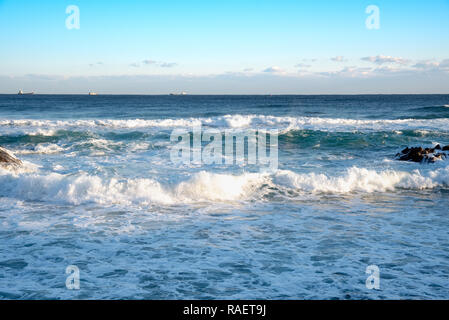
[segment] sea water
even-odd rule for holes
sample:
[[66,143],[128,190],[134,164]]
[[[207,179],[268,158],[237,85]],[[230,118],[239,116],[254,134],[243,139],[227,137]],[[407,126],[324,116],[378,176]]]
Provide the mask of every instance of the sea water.
[[[0,299],[354,299],[449,299],[449,160],[428,164],[395,161],[393,156],[407,146],[449,145],[449,95],[287,96],[154,96],[0,95],[0,144],[25,162],[19,170],[0,169]],[[275,130],[279,131],[277,169],[272,171],[243,163],[225,164],[172,163],[170,156],[172,131],[176,129],[190,130],[199,124],[205,130]],[[371,291],[366,285],[366,268],[372,265],[379,267],[380,289]],[[69,290],[66,286],[66,268],[73,265],[79,269],[80,290]]]

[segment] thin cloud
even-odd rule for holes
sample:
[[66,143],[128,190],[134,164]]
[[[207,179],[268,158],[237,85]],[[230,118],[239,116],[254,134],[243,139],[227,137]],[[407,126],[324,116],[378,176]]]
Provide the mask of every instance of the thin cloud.
[[[60,81],[65,79],[65,77],[60,75],[55,75],[37,74],[26,74],[24,77],[24,78],[32,80],[36,80],[55,81]],[[13,78],[17,78],[17,77],[11,77]]]
[[263,72],[268,73],[282,73],[285,71],[280,68],[281,67],[275,66],[271,66],[273,67],[269,67],[263,70]]
[[[141,63],[145,65],[152,65],[157,66],[163,68],[171,68],[176,66],[179,64],[172,62],[167,62],[159,61],[148,59],[144,60]],[[133,63],[129,65],[133,67],[140,67],[140,64],[138,63]]]
[[443,69],[444,70],[449,70],[449,59],[444,59],[446,60],[441,61],[439,65],[439,67]]
[[366,77],[370,75],[374,69],[370,68],[365,68],[353,66],[349,66],[341,69],[342,70],[327,72],[319,72],[318,74],[322,76],[332,76],[332,77],[336,76],[349,78],[360,77]]
[[[304,75],[294,74],[288,74],[284,76],[268,73],[200,75],[129,75],[75,76],[67,77],[47,75],[25,75],[18,77],[4,76],[0,75],[0,86],[3,92],[16,93],[19,87],[30,88],[40,93],[87,93],[93,86],[98,91],[104,93],[143,94],[165,94],[173,91],[173,87],[200,94],[296,94],[303,93],[314,94],[333,93],[337,94],[360,93],[449,93],[447,85],[449,78],[449,73],[438,71],[434,72],[413,68],[403,68],[389,65],[376,68],[359,68],[355,66],[343,68],[339,71],[325,74],[313,73]],[[449,58],[438,63],[440,68],[449,68]]]
[[385,56],[381,55],[377,55],[377,56],[364,57],[360,59],[363,61],[371,62],[379,65],[389,63],[399,64],[403,65],[409,63],[409,60],[404,59],[400,57]]
[[173,63],[173,62],[170,63],[166,62],[162,62],[164,63],[160,63],[159,66],[163,68],[171,68],[177,66],[177,63]]
[[433,70],[438,71],[438,70],[443,71],[449,71],[449,59],[446,59],[439,62],[432,60],[423,60],[419,61],[411,67],[425,71]]
[[348,60],[346,59],[342,56],[335,56],[337,57],[332,57],[331,60],[335,62],[344,62]]
[[405,72],[408,70],[402,69],[404,68],[388,65],[384,65],[386,66],[381,66],[372,70],[373,73],[386,74],[397,73],[401,72]]
[[89,64],[90,67],[93,67],[99,65],[103,65],[103,62],[99,61],[100,62],[94,63]]

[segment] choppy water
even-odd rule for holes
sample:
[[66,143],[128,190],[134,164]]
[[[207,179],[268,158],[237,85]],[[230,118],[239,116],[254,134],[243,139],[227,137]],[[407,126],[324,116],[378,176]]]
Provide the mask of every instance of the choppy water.
[[[449,144],[449,95],[356,96],[31,96],[0,95],[0,143],[27,163],[24,169],[14,172],[0,169],[0,298],[42,299],[47,298],[119,298],[178,299],[229,298],[312,299],[449,298],[449,161],[425,164],[393,161],[394,155],[406,146]],[[244,165],[174,165],[170,160],[170,134],[174,128],[190,128],[200,124],[205,128],[228,129],[279,129],[279,169],[274,172],[261,172],[257,167]],[[373,264],[380,267],[381,290],[367,290],[365,268]],[[80,268],[81,290],[67,290],[65,269],[70,264]]]

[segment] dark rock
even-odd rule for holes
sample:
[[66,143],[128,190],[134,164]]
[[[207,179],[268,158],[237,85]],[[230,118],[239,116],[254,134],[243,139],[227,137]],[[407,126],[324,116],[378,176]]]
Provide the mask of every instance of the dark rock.
[[446,159],[448,155],[445,153],[439,153],[434,155],[436,156],[434,157],[437,157],[441,159]]
[[0,166],[18,166],[22,165],[22,161],[17,158],[6,149],[0,147]]
[[407,161],[420,162],[424,160],[424,155],[423,153],[425,152],[422,147],[411,147],[413,148],[408,148],[404,149],[402,153],[399,156],[399,160],[403,161]]
[[445,146],[441,149],[444,151],[449,151],[449,145]]
[[432,163],[438,160],[442,160],[447,158],[448,154],[441,152],[435,154],[435,150],[449,150],[449,148],[445,149],[446,147],[440,148],[442,146],[438,145],[433,148],[426,148],[418,147],[406,148],[396,155],[396,159],[402,161],[425,162]]

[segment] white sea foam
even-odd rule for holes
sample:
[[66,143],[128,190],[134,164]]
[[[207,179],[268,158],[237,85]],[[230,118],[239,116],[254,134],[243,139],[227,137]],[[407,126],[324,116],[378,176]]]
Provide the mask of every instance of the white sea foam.
[[56,130],[51,129],[39,128],[37,130],[31,131],[27,130],[21,134],[24,134],[32,136],[53,136],[56,134]]
[[264,175],[254,174],[246,174],[238,176],[201,172],[195,175],[189,180],[181,182],[173,188],[163,186],[154,179],[116,179],[104,180],[98,176],[91,176],[84,174],[76,176],[70,176],[54,173],[46,175],[32,174],[23,175],[0,170],[1,196],[17,198],[24,200],[59,201],[75,204],[93,202],[103,204],[133,204],[146,204],[154,202],[163,204],[184,203],[203,201],[233,201],[243,198],[256,189]]
[[20,174],[0,172],[0,182],[2,185],[0,192],[0,196],[11,197],[26,200],[31,200],[55,202],[64,202],[77,205],[78,204],[93,202],[101,204],[108,204],[121,203],[123,204],[153,202],[170,203],[171,200],[162,189],[159,183],[150,179],[142,179],[119,181],[115,178],[105,182],[98,176],[91,176],[84,174],[76,176],[69,176],[56,173],[52,173],[47,175],[35,174]]
[[[135,152],[139,151],[146,150],[150,147],[150,143],[146,142],[140,142],[138,143],[134,142],[129,145],[128,150],[130,152]],[[165,146],[170,145],[170,142],[166,142],[164,143],[159,143],[156,145],[161,146]]]
[[30,154],[51,154],[60,153],[66,150],[62,147],[56,144],[48,143],[44,143],[42,144],[38,144],[31,149],[25,149],[17,150],[16,149],[15,154],[23,154],[21,155]]
[[0,166],[0,177],[3,175],[15,174],[15,175],[27,173],[36,172],[39,168],[39,166],[35,164],[28,161],[22,160],[22,164],[19,166]]
[[202,122],[207,123],[207,119],[195,118],[189,118],[185,119],[165,119],[147,120],[139,119],[119,120],[107,119],[101,120],[97,119],[93,120],[36,120],[30,119],[8,120],[0,120],[0,126],[11,127],[36,127],[59,128],[94,127],[125,128],[163,127],[184,127],[201,125]]
[[183,201],[232,201],[246,198],[251,195],[259,189],[262,183],[266,180],[267,174],[247,173],[240,175],[235,175],[211,173],[202,171],[196,174],[189,180],[181,183],[175,187],[174,193],[177,198]]
[[[0,130],[22,129],[26,126],[28,134],[43,134],[48,135],[55,134],[55,129],[72,130],[91,128],[104,129],[110,128],[115,129],[131,129],[136,130],[158,128],[193,127],[201,125],[222,128],[274,128],[286,131],[295,129],[299,130],[303,129],[329,131],[340,131],[344,132],[361,131],[398,131],[402,130],[443,131],[447,131],[449,127],[449,119],[444,118],[436,119],[398,119],[390,120],[386,119],[370,120],[335,118],[307,117],[285,117],[258,115],[227,115],[219,117],[203,118],[165,119],[142,120],[144,119],[122,120],[114,120],[110,119],[100,120],[30,120],[26,119],[18,120],[0,120]],[[35,131],[29,129],[33,127]],[[45,130],[41,129],[45,126]]]
[[310,195],[324,193],[383,192],[399,189],[411,189],[418,190],[449,186],[449,166],[425,172],[418,170],[410,172],[389,170],[377,171],[365,168],[352,167],[344,174],[333,176],[322,173],[297,173],[286,170],[280,170],[273,174],[263,173],[245,173],[240,175],[222,174],[206,172],[201,172],[193,174],[190,179],[171,185],[163,185],[155,179],[148,178],[134,179],[119,178],[107,179],[97,176],[90,176],[84,173],[76,175],[65,175],[54,173],[45,175],[36,173],[19,173],[0,170],[0,196],[28,200],[71,203],[76,205],[90,202],[102,204],[145,205],[152,203],[169,204],[201,202],[221,202],[250,200],[264,195],[264,186],[268,186],[273,190],[290,190],[298,194]]
[[381,192],[392,191],[398,189],[414,189],[419,190],[432,188],[449,186],[449,167],[436,169],[425,173],[418,170],[411,172],[399,171],[391,170],[377,171],[369,169],[353,167],[347,170],[345,174],[337,176],[332,176],[314,173],[302,174],[295,173],[291,171],[279,171],[275,176],[273,180],[276,184],[304,192],[319,193],[339,193],[362,192]]
[[73,147],[92,147],[98,149],[110,151],[112,147],[119,147],[123,145],[124,143],[120,141],[118,142],[113,141],[104,139],[101,139],[91,138],[74,144]]

